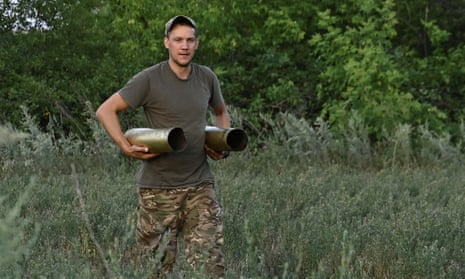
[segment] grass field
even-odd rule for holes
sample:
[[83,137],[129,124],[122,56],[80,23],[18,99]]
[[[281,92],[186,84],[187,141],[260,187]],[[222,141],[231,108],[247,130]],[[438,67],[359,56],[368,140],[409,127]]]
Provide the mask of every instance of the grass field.
[[[438,139],[425,140],[416,160],[409,159],[410,145],[403,142],[404,136],[393,138],[391,146],[385,146],[383,153],[368,146],[361,133],[351,135],[345,142],[332,141],[320,130],[296,129],[297,121],[291,119],[293,135],[285,128],[272,136],[265,146],[234,154],[226,160],[212,163],[217,179],[217,192],[225,213],[226,241],[224,250],[228,269],[227,278],[465,278],[465,170],[462,164],[462,155],[454,153],[458,147]],[[31,137],[18,142],[4,136],[12,131],[0,132],[1,171],[0,176],[0,278],[101,278],[106,275],[113,278],[148,278],[156,263],[140,269],[122,262],[123,255],[134,243],[135,177],[140,162],[124,158],[98,127],[94,129],[94,144],[67,137],[53,142],[50,134],[31,129]],[[180,252],[176,270],[180,278],[204,278],[188,268]],[[319,134],[316,141],[312,133]]]

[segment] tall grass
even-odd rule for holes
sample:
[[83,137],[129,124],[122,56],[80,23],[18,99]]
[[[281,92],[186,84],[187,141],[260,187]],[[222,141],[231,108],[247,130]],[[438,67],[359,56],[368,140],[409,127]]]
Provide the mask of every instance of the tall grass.
[[[218,196],[224,209],[226,233],[225,252],[229,278],[464,278],[465,236],[463,230],[465,219],[465,173],[460,164],[463,160],[460,143],[454,145],[446,135],[441,137],[429,133],[427,127],[421,127],[418,140],[412,141],[412,127],[401,125],[391,138],[376,146],[371,146],[362,122],[354,118],[343,137],[333,135],[330,128],[321,120],[311,123],[284,113],[278,119],[268,119],[271,129],[266,140],[248,151],[235,153],[228,159],[212,163],[217,179]],[[0,226],[10,228],[9,234],[0,234],[0,252],[3,258],[5,251],[18,251],[10,255],[8,262],[0,261],[0,278],[98,278],[110,274],[115,278],[149,278],[149,271],[154,269],[156,263],[150,262],[140,270],[124,257],[134,244],[135,178],[139,163],[123,156],[92,118],[89,119],[93,132],[93,139],[86,141],[67,135],[60,136],[57,126],[41,133],[34,125],[34,121],[25,113],[29,136],[19,142],[0,145],[1,167],[0,194],[2,198]],[[204,278],[187,267],[181,252],[175,270],[181,278]],[[99,254],[99,246],[103,252],[104,260]],[[13,244],[9,249],[4,243]],[[77,188],[82,196],[80,201]]]

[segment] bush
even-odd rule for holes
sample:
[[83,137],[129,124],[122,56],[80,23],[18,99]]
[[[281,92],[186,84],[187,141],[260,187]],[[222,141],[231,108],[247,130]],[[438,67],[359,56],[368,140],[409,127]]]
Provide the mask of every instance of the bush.
[[[35,242],[38,231],[38,227],[31,224],[31,220],[22,214],[22,209],[27,203],[29,199],[31,190],[34,186],[34,181],[32,178],[29,185],[20,195],[16,202],[10,207],[6,201],[9,196],[0,196],[0,208],[2,213],[0,216],[0,270],[7,270],[12,271],[9,276],[20,278],[19,273],[23,261],[27,259]],[[27,134],[13,131],[12,127],[0,126],[0,148],[5,145],[27,138]],[[13,162],[5,160],[2,168]],[[34,228],[29,234],[28,229],[32,226]],[[9,180],[2,176],[2,181]]]

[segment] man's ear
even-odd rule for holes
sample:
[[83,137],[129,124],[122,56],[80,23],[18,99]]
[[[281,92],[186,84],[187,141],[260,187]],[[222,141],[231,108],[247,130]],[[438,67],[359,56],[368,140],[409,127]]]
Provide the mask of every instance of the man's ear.
[[169,48],[168,43],[169,45],[169,40],[165,35],[164,40],[165,49],[166,47],[168,49]]

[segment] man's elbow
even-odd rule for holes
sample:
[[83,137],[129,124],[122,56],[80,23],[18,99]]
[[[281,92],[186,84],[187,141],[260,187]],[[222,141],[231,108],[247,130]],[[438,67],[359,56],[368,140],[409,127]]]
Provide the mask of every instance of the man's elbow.
[[103,105],[102,105],[96,110],[95,115],[96,119],[101,122],[104,117],[104,111],[105,109]]

